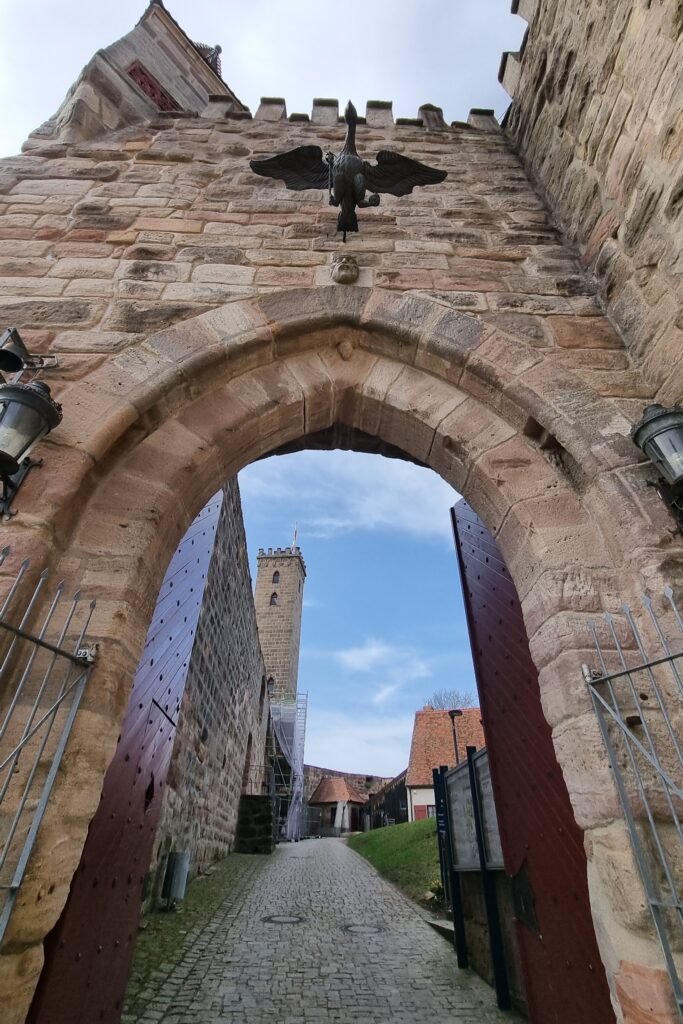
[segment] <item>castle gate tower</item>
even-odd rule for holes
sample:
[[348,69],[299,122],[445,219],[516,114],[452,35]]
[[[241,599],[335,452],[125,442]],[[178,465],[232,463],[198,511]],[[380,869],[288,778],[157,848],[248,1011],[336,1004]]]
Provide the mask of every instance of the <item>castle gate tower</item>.
[[[0,333],[16,327],[34,366],[63,408],[62,422],[35,444],[44,468],[28,474],[14,502],[15,517],[0,524],[0,592],[5,595],[20,571],[28,593],[45,568],[95,604],[89,636],[101,646],[39,829],[0,955],[3,1023],[23,1024],[44,962],[44,942],[62,913],[112,757],[165,571],[186,529],[217,490],[251,462],[295,445],[393,453],[431,468],[459,493],[493,536],[522,605],[524,626],[537,675],[528,683],[545,716],[579,830],[596,936],[617,1024],[681,1024],[683,994],[654,928],[597,715],[581,665],[596,672],[593,628],[609,644],[609,666],[622,661],[614,640],[632,637],[624,603],[644,636],[659,641],[649,608],[678,631],[667,589],[678,599],[683,585],[683,537],[658,490],[659,472],[630,438],[647,405],[681,403],[683,390],[680,254],[683,235],[682,29],[680,0],[649,4],[512,1],[530,29],[519,52],[506,54],[500,74],[514,101],[501,125],[489,109],[448,124],[440,107],[425,102],[414,118],[394,117],[390,100],[368,100],[357,140],[363,158],[385,151],[405,153],[449,174],[443,182],[360,211],[361,232],[342,250],[326,189],[300,193],[251,173],[250,163],[314,144],[340,152],[347,134],[336,99],[314,98],[309,114],[287,112],[285,99],[265,96],[253,114],[220,77],[219,48],[194,44],[160,0],[153,0],[131,33],[93,55],[56,114],[30,135],[20,155],[0,160]],[[257,601],[264,650],[282,705],[293,701],[304,568],[297,551],[264,552]],[[679,757],[661,713],[638,718],[667,749],[661,765]],[[120,1002],[110,988],[102,992],[103,1024],[119,1024]],[[11,660],[0,699],[13,703],[23,675]],[[673,807],[663,848],[680,843],[680,814]],[[569,1024],[586,1019],[558,999],[552,1019]],[[529,800],[549,780],[529,766]],[[289,568],[299,595],[288,607]],[[12,771],[14,739],[0,759]],[[639,664],[638,644],[626,652],[629,665]],[[103,956],[85,928],[92,958]],[[526,721],[511,701],[521,737]],[[670,700],[682,699],[672,675]]]
[[255,593],[255,602],[258,630],[268,679],[274,681],[273,697],[277,700],[296,698],[304,580],[306,576],[306,570],[299,546],[290,548],[260,549],[257,562],[258,566]]

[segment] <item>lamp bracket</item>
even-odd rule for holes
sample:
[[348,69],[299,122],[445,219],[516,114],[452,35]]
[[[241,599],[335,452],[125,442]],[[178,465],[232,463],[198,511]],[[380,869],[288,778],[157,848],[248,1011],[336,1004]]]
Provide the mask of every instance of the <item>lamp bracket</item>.
[[19,468],[14,474],[9,474],[1,476],[2,488],[2,492],[0,496],[0,518],[8,520],[16,515],[16,510],[12,509],[11,505],[24,479],[32,468],[42,466],[44,460],[40,459],[35,460],[27,457],[20,463]]
[[671,486],[664,481],[660,479],[655,482],[650,482],[650,485],[654,487],[662,501],[666,504],[676,521],[678,532],[683,534],[683,492],[678,488]]
[[30,353],[24,364],[24,370],[52,369],[58,367],[58,357],[53,354],[42,355]]

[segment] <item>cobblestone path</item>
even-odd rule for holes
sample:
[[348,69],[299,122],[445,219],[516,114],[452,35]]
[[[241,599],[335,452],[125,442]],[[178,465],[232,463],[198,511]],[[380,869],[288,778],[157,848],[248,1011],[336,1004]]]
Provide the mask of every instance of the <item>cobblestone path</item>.
[[194,882],[182,914],[154,916],[139,938],[123,1019],[126,1024],[299,1024],[334,1022],[376,1024],[490,1024],[520,1020],[497,1010],[492,990],[470,971],[458,971],[451,945],[425,922],[413,906],[341,840],[326,839],[281,846],[272,857],[231,856],[208,879]]

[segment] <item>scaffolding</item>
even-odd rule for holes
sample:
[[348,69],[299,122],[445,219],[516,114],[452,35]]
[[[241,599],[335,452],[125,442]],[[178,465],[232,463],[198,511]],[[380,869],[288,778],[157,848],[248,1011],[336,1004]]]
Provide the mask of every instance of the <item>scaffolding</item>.
[[[276,745],[276,784],[285,800],[287,808],[283,823],[284,837],[289,841],[299,841],[301,832],[304,786],[304,755],[307,709],[307,693],[290,698],[283,698],[271,701],[271,717]],[[282,761],[285,761],[284,771]]]

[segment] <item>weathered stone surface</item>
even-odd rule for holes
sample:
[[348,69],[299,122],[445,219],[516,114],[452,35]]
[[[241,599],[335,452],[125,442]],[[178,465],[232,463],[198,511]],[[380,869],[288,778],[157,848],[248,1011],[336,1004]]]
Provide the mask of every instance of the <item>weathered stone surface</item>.
[[102,327],[107,331],[118,331],[134,333],[146,333],[166,327],[198,313],[202,312],[202,305],[172,302],[150,304],[131,300],[121,300],[112,304],[102,322]]
[[6,297],[0,299],[0,321],[20,327],[41,327],[45,325],[58,326],[89,325],[94,322],[103,308],[102,304],[78,299],[66,299],[58,298],[41,300],[15,299]]
[[[671,372],[664,353],[645,362],[640,329],[653,314],[653,299],[635,273],[639,266],[658,270],[661,290],[673,298],[678,292],[676,276],[663,258],[666,248],[680,250],[682,238],[680,217],[680,173],[683,139],[680,129],[680,72],[683,44],[679,31],[670,31],[675,4],[636,6],[605,20],[596,3],[586,3],[578,13],[567,6],[552,10],[539,7],[532,14],[532,30],[520,62],[506,129],[555,210],[561,226],[581,248],[585,265],[597,274],[603,300],[636,359],[643,364],[648,382],[660,387]],[[621,267],[617,279],[614,273],[615,262]]]
[[574,317],[567,317],[549,316],[548,323],[553,332],[557,345],[568,348],[598,348],[623,349],[621,340],[607,320],[603,318],[596,319],[583,317],[579,321]]
[[[664,970],[657,968],[645,967],[637,963],[623,962],[615,979],[619,1000],[623,1009],[625,1024],[676,1024],[677,1012],[673,1004],[668,976]],[[643,1005],[647,1006],[648,1018],[643,1016]]]

